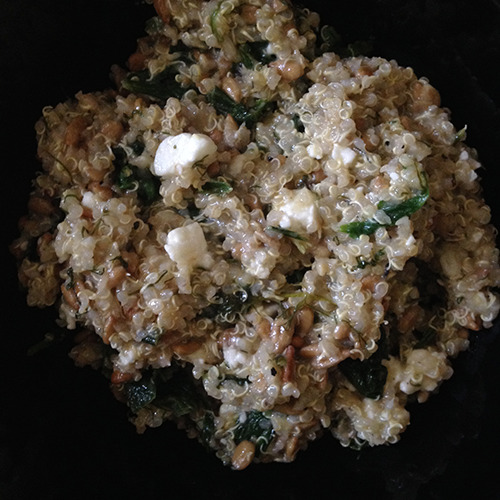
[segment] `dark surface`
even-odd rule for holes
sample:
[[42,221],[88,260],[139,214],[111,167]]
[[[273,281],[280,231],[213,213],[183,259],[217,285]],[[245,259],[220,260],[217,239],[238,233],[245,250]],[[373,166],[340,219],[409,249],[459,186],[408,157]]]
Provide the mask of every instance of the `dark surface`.
[[[0,102],[2,186],[3,318],[0,370],[0,499],[48,499],[181,498],[254,498],[295,499],[303,498],[440,499],[500,499],[499,418],[500,345],[496,329],[479,335],[470,352],[458,357],[455,376],[427,403],[413,409],[412,423],[397,445],[358,452],[343,449],[329,436],[312,444],[293,464],[255,465],[242,472],[233,472],[174,427],[167,425],[139,436],[127,421],[125,408],[113,399],[103,378],[91,370],[75,368],[66,355],[68,345],[62,344],[35,357],[26,357],[26,350],[52,328],[53,320],[44,311],[26,309],[24,296],[17,288],[14,261],[5,250],[17,233],[16,219],[24,213],[32,176],[37,169],[33,126],[44,105],[54,105],[80,91],[99,90],[109,85],[109,69],[112,63],[122,63],[134,49],[136,38],[142,35],[144,20],[150,16],[150,7],[127,0],[42,0],[34,1],[2,0],[0,4]],[[468,124],[468,143],[479,150],[486,198],[493,208],[494,221],[499,226],[500,207],[496,177],[500,141],[499,100],[500,4],[496,2],[374,0],[357,2],[308,2],[313,9],[325,12],[322,21],[334,25],[347,41],[375,37],[374,54],[397,59],[401,64],[412,66],[418,75],[427,76],[441,92],[443,105],[453,110],[452,118],[458,129]]]

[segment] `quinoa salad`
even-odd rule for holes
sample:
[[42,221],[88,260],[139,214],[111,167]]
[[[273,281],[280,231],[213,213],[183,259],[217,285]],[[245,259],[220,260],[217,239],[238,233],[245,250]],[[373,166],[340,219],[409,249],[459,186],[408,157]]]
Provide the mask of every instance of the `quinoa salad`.
[[357,448],[398,442],[410,422],[411,407],[424,401],[453,375],[452,360],[469,347],[469,337],[492,325],[499,312],[499,256],[489,210],[481,194],[477,153],[465,144],[466,128],[457,131],[435,88],[425,78],[391,60],[363,55],[363,44],[342,46],[336,30],[320,22],[319,14],[285,0],[154,0],[151,18],[126,64],[111,66],[112,88],[77,95],[66,102],[44,108],[36,130],[41,171],[36,177],[18,238],[11,245],[29,307],[56,308],[59,323],[74,344],[69,354],[77,366],[98,369],[109,382],[111,393],[123,404],[138,432],[173,421],[230,467],[240,470],[255,462],[289,462],[313,440],[330,432],[342,445]]

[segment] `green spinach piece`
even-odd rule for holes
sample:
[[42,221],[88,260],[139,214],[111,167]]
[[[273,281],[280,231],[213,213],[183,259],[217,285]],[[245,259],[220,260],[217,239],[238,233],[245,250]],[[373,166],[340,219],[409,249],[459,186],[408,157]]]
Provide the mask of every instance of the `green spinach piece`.
[[232,323],[236,314],[243,314],[250,306],[252,302],[252,295],[249,289],[246,288],[237,290],[232,293],[226,293],[220,292],[215,295],[214,302],[202,310],[202,316],[213,319],[220,323]]
[[159,179],[152,174],[149,169],[141,169],[128,163],[128,157],[126,152],[122,147],[117,147],[112,149],[115,159],[113,163],[115,168],[115,176],[114,183],[122,192],[131,192],[136,191],[140,200],[146,204],[151,204],[160,197],[159,192],[160,183]]
[[172,367],[145,372],[140,380],[126,383],[124,387],[127,403],[132,412],[136,413],[141,409],[151,404],[155,407],[166,409],[170,411],[177,417],[183,416],[188,414],[195,410],[203,408],[206,403],[195,384],[189,372],[179,366],[173,365]]
[[136,413],[143,408],[155,400],[157,392],[156,384],[152,376],[146,373],[139,381],[129,382],[125,385],[125,393],[127,400],[127,404],[132,412]]
[[252,410],[246,413],[246,418],[237,420],[239,421],[234,431],[234,440],[236,445],[245,440],[253,442],[256,446],[256,449],[259,453],[265,451],[274,437],[274,431],[271,420],[262,412],[256,410]]
[[351,383],[362,395],[371,399],[377,399],[382,396],[388,373],[386,367],[382,364],[382,360],[388,358],[388,347],[384,336],[382,335],[378,343],[378,349],[368,358],[362,361],[358,359],[349,358],[343,361],[338,365],[340,370]]
[[116,178],[116,184],[119,189],[125,192],[137,191],[138,198],[146,204],[150,204],[157,200],[160,196],[159,194],[160,182],[148,169],[141,169],[132,165],[126,164],[118,170]]
[[136,72],[131,72],[122,82],[122,87],[133,93],[146,95],[154,99],[165,100],[171,97],[181,99],[188,89],[175,80],[176,72],[173,65],[166,67],[163,71],[152,77],[148,69]]
[[268,101],[261,99],[257,100],[253,106],[249,108],[240,103],[238,103],[217,86],[207,95],[208,102],[215,108],[218,113],[225,115],[231,115],[238,124],[245,123],[247,127],[251,128],[256,123],[266,114],[270,107],[270,103]]
[[257,41],[253,42],[247,42],[239,46],[238,50],[242,64],[248,69],[252,69],[256,63],[268,64],[276,59],[276,56],[267,52],[269,45],[269,41]]
[[410,216],[424,206],[429,197],[429,189],[425,182],[425,187],[416,195],[400,203],[388,202],[383,200],[378,203],[377,208],[383,210],[387,216],[389,216],[391,222],[388,224],[383,224],[373,219],[369,219],[364,221],[357,221],[341,225],[340,230],[348,234],[353,238],[357,238],[362,235],[372,235],[379,227],[390,227],[396,224],[398,220],[406,216]]

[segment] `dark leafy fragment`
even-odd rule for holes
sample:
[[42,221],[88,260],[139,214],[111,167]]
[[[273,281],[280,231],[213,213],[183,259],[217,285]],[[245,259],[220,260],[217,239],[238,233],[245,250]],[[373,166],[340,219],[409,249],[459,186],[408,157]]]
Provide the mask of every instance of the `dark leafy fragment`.
[[214,298],[213,302],[202,311],[201,316],[213,319],[221,323],[232,323],[238,314],[243,314],[251,304],[252,300],[252,295],[249,289],[239,289],[231,293],[227,293],[219,292]]
[[274,436],[274,431],[271,420],[262,412],[254,410],[246,413],[244,420],[240,418],[234,432],[234,440],[236,444],[246,440],[253,442],[256,446],[256,450],[259,452],[264,452],[268,447]]
[[199,427],[199,438],[201,442],[206,448],[210,449],[210,442],[214,434],[215,430],[215,422],[214,413],[211,411],[206,411],[203,418],[198,425]]
[[357,238],[362,235],[369,235],[374,233],[379,227],[389,227],[395,225],[398,220],[406,216],[410,216],[424,206],[429,197],[429,190],[425,183],[425,187],[416,195],[400,203],[387,202],[382,200],[378,203],[377,207],[385,212],[386,215],[389,216],[391,222],[388,224],[383,224],[373,219],[369,219],[364,221],[357,221],[342,225],[340,228],[341,231],[346,233],[353,238]]
[[156,384],[152,376],[145,375],[138,381],[130,382],[125,385],[125,393],[127,400],[127,404],[132,412],[136,413],[156,399]]
[[221,195],[226,194],[232,191],[233,189],[231,185],[224,181],[207,181],[202,187],[202,193]]
[[148,96],[155,99],[164,100],[173,97],[180,99],[188,89],[182,86],[175,78],[177,72],[174,65],[167,67],[161,72],[152,77],[148,69],[130,73],[122,82],[123,88],[131,92]]
[[307,238],[306,238],[295,232],[278,226],[268,226],[267,228],[266,226],[266,231],[277,233],[281,234],[286,237],[302,241],[307,241]]
[[368,358],[362,361],[358,359],[349,358],[345,360],[338,365],[340,370],[349,381],[362,395],[371,399],[377,399],[382,396],[387,377],[387,368],[382,364],[382,360],[388,358],[387,347],[384,335],[378,342],[378,350]]
[[267,41],[256,41],[254,42],[248,42],[243,44],[238,47],[238,51],[240,56],[241,62],[246,68],[250,69],[254,67],[257,62],[265,65],[268,64],[276,59],[275,55],[268,52],[269,42]]
[[165,370],[159,369],[144,373],[142,377],[139,381],[130,382],[125,384],[124,389],[128,405],[132,412],[136,413],[141,409],[150,405],[154,407],[161,408],[171,411],[174,416],[178,417],[186,415],[193,411],[201,409],[206,406],[206,402],[188,372],[180,367],[174,366]]
[[231,115],[235,121],[239,124],[245,123],[247,127],[251,127],[256,123],[263,118],[270,108],[270,104],[268,101],[261,99],[257,100],[253,106],[249,107],[237,102],[217,86],[211,92],[207,94],[207,98],[210,104],[215,108],[218,113],[225,115]]
[[146,204],[151,204],[160,197],[159,193],[160,181],[151,173],[149,169],[142,169],[129,164],[127,154],[122,147],[113,148],[115,172],[114,182],[118,189],[124,192],[136,192],[140,200]]

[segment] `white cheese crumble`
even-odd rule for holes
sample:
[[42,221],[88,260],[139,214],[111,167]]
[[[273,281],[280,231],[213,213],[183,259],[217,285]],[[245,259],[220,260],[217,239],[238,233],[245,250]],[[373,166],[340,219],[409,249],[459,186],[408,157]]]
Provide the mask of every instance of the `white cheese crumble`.
[[197,222],[191,224],[173,229],[168,233],[166,243],[164,247],[170,258],[176,263],[180,270],[190,270],[196,267],[208,268],[214,261],[209,253],[203,230]]
[[210,137],[203,134],[195,133],[181,133],[181,134],[166,137],[160,144],[157,149],[152,168],[154,174],[160,177],[182,176],[189,172],[197,162],[203,165],[208,165],[217,151],[217,147]]
[[294,231],[298,233],[302,232],[311,233],[318,231],[320,227],[320,217],[316,203],[316,197],[313,192],[306,188],[302,188],[297,190],[283,190],[283,196],[275,203],[274,210],[278,212],[279,216],[274,216],[277,220],[275,224],[282,228]]
[[356,154],[354,150],[348,147],[344,147],[337,144],[335,144],[332,151],[331,155],[332,159],[337,160],[345,166],[349,166],[353,162],[356,157]]

